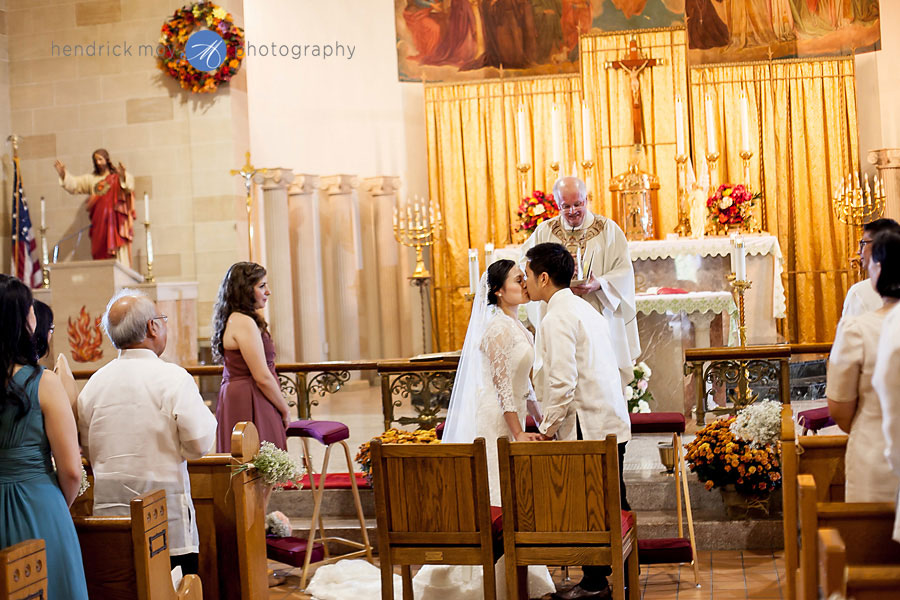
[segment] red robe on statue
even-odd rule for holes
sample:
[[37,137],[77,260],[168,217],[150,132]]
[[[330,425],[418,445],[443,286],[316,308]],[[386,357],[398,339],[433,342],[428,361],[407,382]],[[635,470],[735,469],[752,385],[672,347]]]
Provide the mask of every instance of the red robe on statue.
[[118,174],[113,172],[95,184],[86,206],[91,218],[91,238],[92,256],[95,260],[100,259],[115,258],[120,247],[127,246],[130,260],[130,246],[133,239],[133,224],[135,215],[133,191],[122,188]]

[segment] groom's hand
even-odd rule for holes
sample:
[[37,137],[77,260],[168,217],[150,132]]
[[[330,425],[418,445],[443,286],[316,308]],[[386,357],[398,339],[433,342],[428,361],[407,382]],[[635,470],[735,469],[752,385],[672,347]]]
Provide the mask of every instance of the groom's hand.
[[537,434],[540,436],[540,440],[543,441],[551,441],[555,440],[555,435],[553,436],[549,436],[542,434]]
[[533,433],[522,431],[516,437],[516,441],[542,441],[545,439],[543,435],[538,433]]

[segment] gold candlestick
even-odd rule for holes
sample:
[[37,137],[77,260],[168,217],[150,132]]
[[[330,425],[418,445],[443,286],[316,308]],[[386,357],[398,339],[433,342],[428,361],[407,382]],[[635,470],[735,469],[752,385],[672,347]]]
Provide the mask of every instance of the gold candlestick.
[[582,160],[581,165],[584,172],[584,180],[587,190],[587,202],[589,207],[592,200],[591,171],[594,165],[594,162],[590,160]]
[[527,163],[519,163],[517,166],[517,178],[520,185],[521,194],[520,198],[524,198],[530,195],[528,190],[527,173],[531,168],[531,164]]
[[685,208],[689,194],[687,188],[687,155],[683,154],[675,157],[677,165],[677,192],[678,214],[678,225],[675,229],[674,232],[681,236],[687,237],[692,233],[689,215],[689,211]]
[[256,169],[251,163],[249,149],[246,153],[246,164],[239,170],[233,169],[229,171],[232,176],[237,175],[241,176],[244,182],[246,193],[246,212],[248,231],[248,260],[253,262],[253,254],[254,236],[252,220],[252,182],[254,177],[258,174],[265,174],[268,169]]
[[706,154],[706,159],[708,164],[709,180],[709,186],[708,195],[710,196],[714,194],[718,187],[715,175],[717,162],[720,156],[719,151]]
[[395,240],[405,246],[415,248],[416,252],[416,267],[410,279],[427,279],[431,277],[429,272],[424,262],[423,248],[433,245],[442,227],[442,217],[440,209],[435,207],[432,202],[423,202],[419,205],[417,200],[415,214],[411,206],[407,203],[407,212],[404,218],[400,217],[399,209],[395,205],[393,228]]
[[546,189],[552,189],[558,177],[560,166],[560,162],[551,162],[549,166],[553,173],[552,176],[552,180]]
[[744,296],[746,291],[752,286],[750,280],[737,280],[734,274],[730,274],[728,278],[733,289],[737,294],[739,317],[739,335],[741,347],[746,347],[746,327],[745,304]]
[[144,221],[147,258],[147,274],[145,278],[145,282],[151,283],[155,282],[152,269],[153,261],[153,249],[151,231],[151,225],[150,221]]
[[49,257],[46,236],[47,227],[42,225],[40,228],[42,252],[41,268],[42,274],[42,288],[46,289],[50,287],[49,276]]
[[[746,209],[746,213],[744,221],[740,228],[750,233],[759,233],[761,229],[756,219],[753,209],[757,203],[752,199]],[[744,187],[752,194],[751,178],[750,161],[754,155],[752,151],[748,150],[742,150],[739,154],[742,160],[742,164]]]

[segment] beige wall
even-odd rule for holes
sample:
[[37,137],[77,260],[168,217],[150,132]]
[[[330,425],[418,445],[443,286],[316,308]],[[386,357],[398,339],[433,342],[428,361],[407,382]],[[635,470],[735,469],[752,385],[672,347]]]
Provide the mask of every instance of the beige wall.
[[[157,44],[162,22],[184,3],[179,0],[99,0],[75,2],[36,2],[32,0],[8,0],[5,21],[9,36],[9,110],[11,130],[24,138],[20,150],[25,187],[36,222],[40,195],[47,198],[48,238],[52,243],[88,224],[82,197],[71,196],[59,188],[52,164],[58,156],[74,175],[90,171],[92,150],[103,146],[136,177],[135,269],[145,273],[145,229],[143,225],[143,192],[150,193],[154,249],[154,274],[159,281],[199,281],[198,313],[201,337],[208,335],[208,322],[218,284],[229,264],[247,255],[239,227],[243,188],[227,171],[241,165],[249,142],[247,114],[246,70],[242,69],[234,80],[214,94],[190,94],[157,68],[155,58],[137,55],[139,44]],[[131,43],[133,57],[61,56],[65,44],[107,43]],[[69,243],[61,248],[61,259],[90,257],[87,237],[76,251]],[[225,0],[219,3],[243,23],[243,6],[239,0]]]
[[10,248],[10,186],[7,182],[11,181],[8,171],[10,165],[9,156],[9,147],[5,141],[10,133],[9,84],[8,44],[7,23],[7,0],[0,0],[0,143],[4,144],[0,151],[2,174],[0,180],[4,184],[0,193],[0,240],[5,240],[0,245],[0,272],[8,272],[11,257]]
[[873,53],[860,54],[856,58],[857,84],[857,93],[860,151],[860,164],[864,170],[874,174],[876,168],[868,163],[867,156],[871,150],[886,148],[900,148],[900,113],[897,100],[900,95],[900,15],[900,2],[883,0],[880,3],[881,25],[881,50]]

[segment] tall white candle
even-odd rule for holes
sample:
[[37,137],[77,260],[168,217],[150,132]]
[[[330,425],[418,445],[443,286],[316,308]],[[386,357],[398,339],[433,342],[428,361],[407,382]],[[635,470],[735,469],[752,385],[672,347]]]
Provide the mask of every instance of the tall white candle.
[[589,108],[583,100],[581,113],[582,119],[582,155],[584,161],[592,161],[592,138],[591,121]]
[[680,95],[675,97],[675,115],[676,149],[676,156],[685,156],[684,122],[683,119],[683,103]]
[[518,164],[529,164],[526,148],[526,116],[524,106],[520,105],[517,112],[516,119],[518,157]]
[[705,98],[706,129],[707,147],[707,154],[715,154],[717,151],[717,144],[715,128],[715,116],[713,110],[713,105],[711,97],[707,94]]
[[484,253],[485,251],[485,268],[489,267],[494,261],[493,256],[495,248],[495,244],[488,242],[490,243],[486,243]]
[[470,293],[474,295],[476,293],[480,274],[477,249],[469,248],[468,253],[469,283]]
[[730,269],[732,274],[736,274],[737,257],[737,253],[736,242],[737,234],[732,234],[730,240],[731,244],[730,261]]
[[149,194],[145,191],[143,197],[144,203],[144,213],[145,217],[144,219],[145,223],[150,223],[149,202]]
[[557,163],[561,162],[562,155],[562,151],[559,115],[560,115],[559,108],[556,104],[553,104],[551,111],[551,130],[552,152],[551,161]]
[[40,225],[41,229],[46,229],[46,203],[44,197],[40,197],[40,209],[41,213],[40,220]]
[[737,251],[737,259],[735,275],[736,279],[742,281],[746,281],[746,259],[744,242],[742,237],[738,237],[735,244]]
[[741,153],[750,153],[750,141],[749,118],[749,107],[747,95],[742,90],[740,97],[741,138]]

